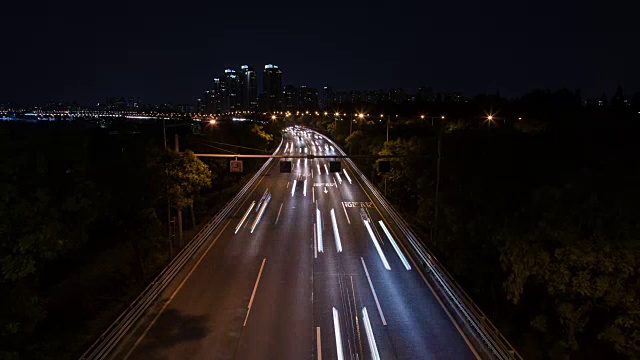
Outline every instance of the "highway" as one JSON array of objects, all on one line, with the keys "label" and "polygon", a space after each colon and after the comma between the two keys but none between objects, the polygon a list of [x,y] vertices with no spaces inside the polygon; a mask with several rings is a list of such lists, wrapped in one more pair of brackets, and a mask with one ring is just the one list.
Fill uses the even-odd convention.
[{"label": "highway", "polygon": [[[202,255],[187,268],[188,273],[170,296],[165,297],[161,310],[141,327],[127,347],[120,350],[117,358],[137,359],[477,359],[475,353],[428,286],[405,249],[396,227],[369,196],[349,165],[344,162],[341,173],[329,173],[329,159],[293,159],[292,173],[280,173],[277,159],[272,161],[250,190],[212,234]],[[331,155],[339,153],[325,138],[309,130],[291,128],[285,133],[279,155]]]}]

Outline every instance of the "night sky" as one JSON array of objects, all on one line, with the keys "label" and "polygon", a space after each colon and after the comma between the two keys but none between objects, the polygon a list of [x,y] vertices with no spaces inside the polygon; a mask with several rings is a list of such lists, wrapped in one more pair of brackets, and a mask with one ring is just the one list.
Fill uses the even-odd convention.
[{"label": "night sky", "polygon": [[78,101],[85,104],[102,101],[105,96],[139,96],[146,102],[192,103],[227,66],[253,65],[258,71],[260,80],[264,64],[273,63],[281,66],[285,84],[332,87],[336,89],[371,89],[401,87],[411,91],[422,85],[445,91],[461,91],[468,95],[499,90],[502,95],[516,96],[535,88],[560,88],[581,89],[584,96],[595,96],[605,91],[611,95],[619,83],[628,95],[640,90],[640,27],[635,2],[557,1],[503,1],[490,3],[479,1],[394,1],[378,2],[316,1],[279,2],[221,1],[116,1],[37,2],[3,3],[0,18],[1,33],[0,102]]}]

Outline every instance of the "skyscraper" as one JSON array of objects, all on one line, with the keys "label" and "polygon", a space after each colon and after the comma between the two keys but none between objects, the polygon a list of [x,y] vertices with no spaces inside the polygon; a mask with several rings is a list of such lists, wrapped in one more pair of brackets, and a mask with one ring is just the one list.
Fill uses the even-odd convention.
[{"label": "skyscraper", "polygon": [[270,64],[266,64],[264,71],[263,85],[264,105],[266,110],[282,110],[282,71],[276,65]]},{"label": "skyscraper", "polygon": [[241,106],[242,110],[256,110],[258,104],[257,83],[256,74],[253,68],[247,65],[241,65],[241,75],[240,79],[241,87]]},{"label": "skyscraper", "polygon": [[235,69],[227,68],[224,72],[222,83],[223,90],[221,92],[223,96],[223,106],[222,104],[223,111],[235,111],[240,110],[241,106],[240,95],[241,89],[240,84],[240,80]]}]

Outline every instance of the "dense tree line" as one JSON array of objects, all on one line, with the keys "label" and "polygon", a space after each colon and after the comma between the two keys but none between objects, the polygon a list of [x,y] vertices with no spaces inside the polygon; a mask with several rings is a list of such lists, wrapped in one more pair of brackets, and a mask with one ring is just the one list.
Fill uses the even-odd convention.
[{"label": "dense tree line", "polygon": [[[186,123],[176,122],[167,128],[168,150],[164,149],[161,123],[138,123],[116,120],[106,129],[88,129],[80,122],[53,122],[48,124],[0,123],[0,311],[0,359],[75,359],[160,270],[169,259],[169,224],[173,225],[175,235],[177,224],[170,221],[168,215],[176,216],[178,210],[197,209],[185,218],[185,242],[195,230],[197,223],[207,220],[234,193],[244,176],[259,164],[247,164],[244,174],[229,174],[226,160],[202,162],[188,150],[190,144],[196,150],[193,140],[219,140],[268,150],[276,143],[269,131],[252,123],[239,125],[221,124],[212,129],[198,124],[192,129]],[[179,134],[184,152],[173,152],[173,134]],[[175,252],[184,244],[175,238],[172,243]]]},{"label": "dense tree line", "polygon": [[[433,117],[422,119],[418,116],[394,118],[390,120],[390,142],[385,141],[386,119],[374,115],[363,119],[301,119],[306,123],[328,133],[354,154],[394,154],[392,172],[380,174],[373,161],[361,161],[361,165],[377,182],[380,189],[386,188],[387,196],[422,235],[423,242],[434,251],[456,278],[527,359],[587,359],[640,358],[640,227],[637,220],[640,215],[640,160],[640,145],[636,139],[640,118],[626,107],[591,108],[583,106],[578,93],[538,91],[511,101],[495,96],[479,96],[462,106],[434,103]],[[436,198],[436,183],[439,177],[439,190]]]}]

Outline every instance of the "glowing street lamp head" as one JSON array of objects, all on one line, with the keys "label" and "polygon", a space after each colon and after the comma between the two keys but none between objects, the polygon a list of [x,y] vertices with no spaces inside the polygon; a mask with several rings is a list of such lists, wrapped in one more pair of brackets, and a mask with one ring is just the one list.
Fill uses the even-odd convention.
[{"label": "glowing street lamp head", "polygon": [[364,118],[364,114],[363,113],[359,113],[358,116],[360,119]]},{"label": "glowing street lamp head", "polygon": [[493,116],[492,115],[488,115],[487,118],[487,120],[492,121],[493,120]]},{"label": "glowing street lamp head", "polygon": [[338,116],[340,116],[340,114],[341,113],[337,112],[333,115]]},{"label": "glowing street lamp head", "polygon": [[273,120],[277,119],[276,118],[276,115],[272,115],[271,118]]},{"label": "glowing street lamp head", "polygon": [[325,116],[329,114],[325,111],[324,114]]},{"label": "glowing street lamp head", "polygon": [[441,119],[445,119],[445,116],[443,115],[442,114]]},{"label": "glowing street lamp head", "polygon": [[420,118],[423,119],[426,117],[424,115],[420,115]]}]

